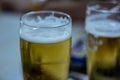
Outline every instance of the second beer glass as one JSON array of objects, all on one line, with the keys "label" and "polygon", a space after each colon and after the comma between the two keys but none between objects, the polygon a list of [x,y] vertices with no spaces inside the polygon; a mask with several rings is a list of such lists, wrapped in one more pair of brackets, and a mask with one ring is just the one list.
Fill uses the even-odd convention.
[{"label": "second beer glass", "polygon": [[87,63],[87,67],[89,78],[89,80],[120,80],[120,4],[116,3],[98,2],[94,2],[89,4],[87,9],[86,26],[86,30],[88,34],[88,50]]}]

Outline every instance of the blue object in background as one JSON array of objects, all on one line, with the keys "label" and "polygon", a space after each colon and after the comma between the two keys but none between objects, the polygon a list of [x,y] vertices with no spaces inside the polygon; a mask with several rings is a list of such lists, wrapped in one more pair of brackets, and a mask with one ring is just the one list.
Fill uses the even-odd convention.
[{"label": "blue object in background", "polygon": [[85,40],[80,40],[73,46],[72,50],[71,63],[71,65],[82,67],[86,67],[86,51]]}]

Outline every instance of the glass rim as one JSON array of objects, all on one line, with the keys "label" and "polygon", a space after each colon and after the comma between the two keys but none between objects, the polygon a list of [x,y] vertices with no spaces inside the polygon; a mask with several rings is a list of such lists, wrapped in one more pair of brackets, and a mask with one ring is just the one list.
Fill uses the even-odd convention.
[{"label": "glass rim", "polygon": [[[108,4],[106,5],[111,4],[109,5],[113,4],[111,5],[117,5],[115,6],[120,5],[120,3],[115,2],[111,2],[105,1],[106,2],[100,1],[91,1],[93,2],[89,2],[87,6],[87,9],[92,6],[97,4],[101,4],[99,5],[104,4]],[[93,11],[104,13],[114,14],[117,13],[115,14],[120,13],[120,10],[113,11],[101,9],[100,10],[96,9],[90,9]],[[113,6],[113,8],[114,8],[114,7]]]},{"label": "glass rim", "polygon": [[47,10],[43,10],[41,11],[31,11],[22,15],[20,18],[20,24],[21,24],[25,25],[29,27],[38,28],[37,26],[30,25],[24,22],[25,17],[28,16],[32,14],[41,13],[51,13],[63,15],[67,17],[68,18],[68,22],[64,24],[62,24],[58,26],[52,26],[48,27],[44,26],[45,27],[38,27],[41,28],[56,28],[65,26],[71,23],[72,21],[71,16],[68,14],[63,12],[57,11]]}]

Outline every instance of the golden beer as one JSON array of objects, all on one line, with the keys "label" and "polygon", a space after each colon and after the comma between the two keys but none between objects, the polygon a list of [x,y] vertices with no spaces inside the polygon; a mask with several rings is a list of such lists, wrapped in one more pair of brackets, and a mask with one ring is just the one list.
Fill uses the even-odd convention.
[{"label": "golden beer", "polygon": [[24,80],[67,80],[68,70],[70,59],[70,52],[71,40],[70,38],[68,39],[67,40],[55,43],[37,43],[26,41],[22,39],[21,40],[21,54],[23,66],[24,78]]},{"label": "golden beer", "polygon": [[[118,27],[116,25],[116,28],[112,28],[112,30],[109,26],[108,30],[106,27],[108,27],[108,23],[113,23],[117,25],[120,25],[118,22],[115,22],[110,20],[106,20],[104,21],[92,21],[94,22],[90,21],[87,23],[90,23],[86,25],[86,30],[88,34],[88,47],[87,64],[87,69],[89,77],[89,80],[120,80],[120,36],[117,35],[120,35]],[[94,29],[90,29],[90,27],[92,28]]]},{"label": "golden beer", "polygon": [[[94,42],[99,41],[97,42],[102,41],[103,44],[102,44],[97,47],[96,46],[94,46],[99,44],[97,43],[92,43],[91,39],[89,42],[90,51],[89,49],[88,60],[88,73],[90,77],[90,80],[119,80],[120,78],[120,38],[108,38],[103,37],[96,39],[95,40],[94,36],[91,36],[89,35]],[[93,50],[96,48],[95,47],[97,48],[97,50]],[[90,49],[94,49],[92,50]]]},{"label": "golden beer", "polygon": [[68,76],[69,66],[70,62],[71,44],[71,20],[69,20],[69,16],[66,14],[60,12],[50,11],[42,11],[38,12],[31,12],[27,14],[22,17],[22,21],[20,31],[20,39],[21,55],[21,59],[22,63],[24,80],[67,80]]}]

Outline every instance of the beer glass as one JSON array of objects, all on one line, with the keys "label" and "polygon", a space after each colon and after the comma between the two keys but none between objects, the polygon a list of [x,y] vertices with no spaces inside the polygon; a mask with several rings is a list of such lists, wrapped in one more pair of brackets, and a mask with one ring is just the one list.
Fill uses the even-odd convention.
[{"label": "beer glass", "polygon": [[88,45],[87,43],[88,48],[87,61],[87,70],[89,78],[89,80],[120,80],[120,5],[119,3],[103,2],[93,2],[89,4],[87,8],[86,22],[86,26],[85,29],[87,33],[88,39],[87,38]]},{"label": "beer glass", "polygon": [[35,12],[31,12],[24,14],[21,18],[20,37],[21,56],[23,71],[24,80],[67,80],[69,69],[70,58],[71,46],[71,23],[71,19],[69,15],[65,13],[54,11],[37,11]]}]

